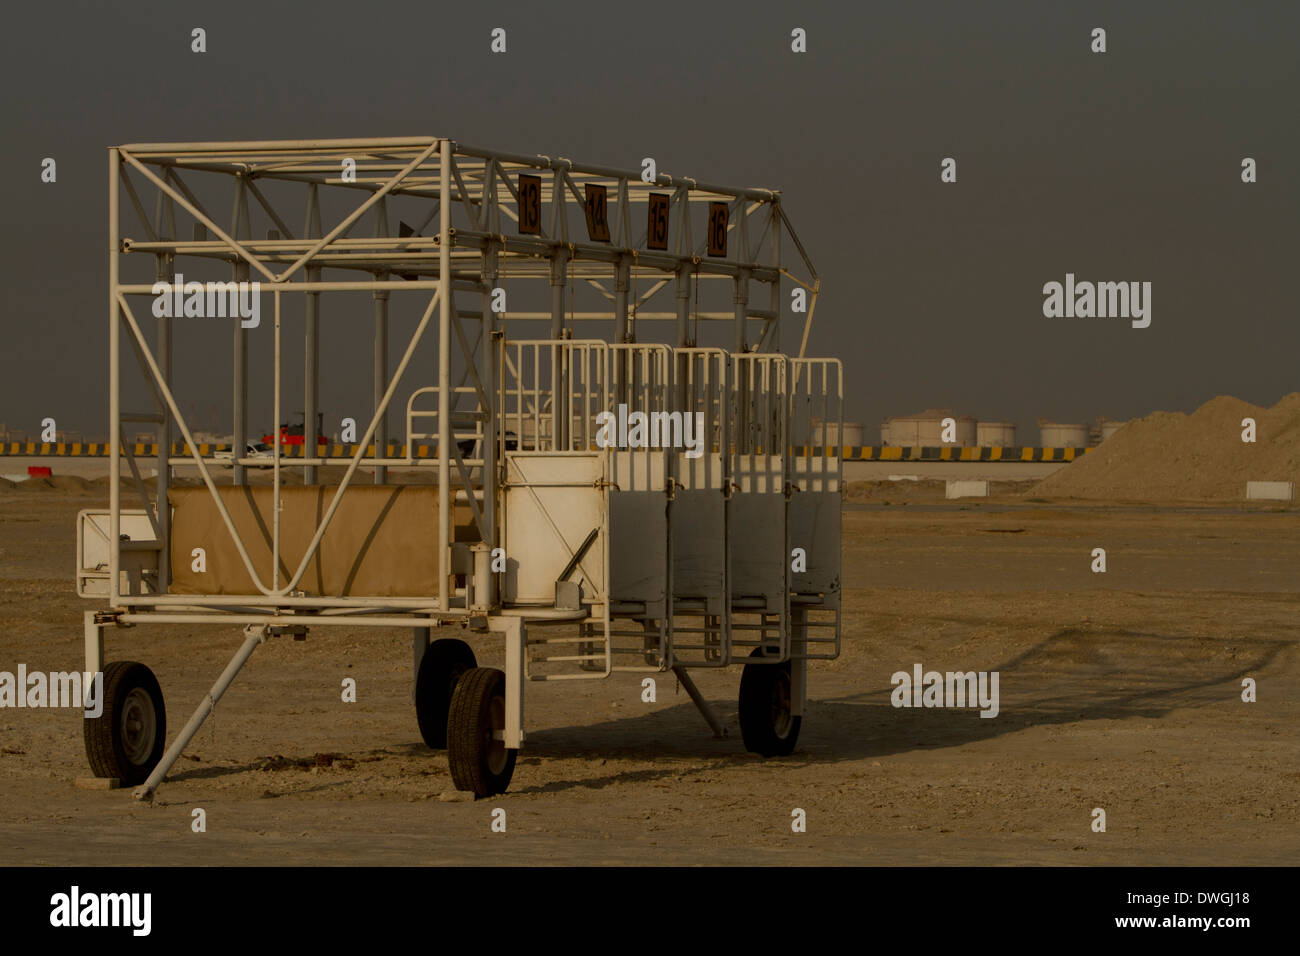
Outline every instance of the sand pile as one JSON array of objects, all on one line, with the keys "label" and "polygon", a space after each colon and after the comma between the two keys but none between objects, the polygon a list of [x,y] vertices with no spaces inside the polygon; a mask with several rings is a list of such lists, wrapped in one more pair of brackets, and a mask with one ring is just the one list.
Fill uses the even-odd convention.
[{"label": "sand pile", "polygon": [[16,483],[0,478],[0,490],[33,491],[63,491],[83,494],[95,489],[94,483],[84,477],[69,475],[55,475],[48,477],[32,477]]},{"label": "sand pile", "polygon": [[[1159,412],[1128,423],[1091,452],[1038,483],[1029,493],[1034,496],[1146,501],[1243,500],[1247,480],[1300,482],[1300,393],[1290,393],[1270,408],[1259,407],[1229,396],[1216,397],[1191,414]],[[1257,442],[1250,444],[1242,442],[1242,419],[1250,417],[1257,422]]]}]

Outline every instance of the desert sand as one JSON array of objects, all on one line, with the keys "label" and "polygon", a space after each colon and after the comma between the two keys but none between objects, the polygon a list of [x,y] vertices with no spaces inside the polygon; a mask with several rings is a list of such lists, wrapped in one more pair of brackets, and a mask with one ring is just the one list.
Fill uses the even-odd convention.
[{"label": "desert sand", "polygon": [[[446,756],[422,745],[412,710],[409,631],[315,630],[305,643],[278,638],[258,650],[150,805],[125,792],[78,790],[73,781],[88,774],[77,710],[0,710],[0,864],[810,864],[1282,864],[1300,859],[1300,574],[1300,513],[1293,507],[1177,507],[1086,505],[1025,497],[1023,488],[990,500],[944,502],[940,487],[911,489],[892,500],[866,487],[849,496],[844,513],[844,654],[810,666],[810,698],[798,747],[790,758],[766,760],[744,752],[735,720],[738,669],[695,674],[730,726],[731,737],[715,740],[670,674],[659,675],[657,702],[642,703],[640,675],[528,686],[525,742],[509,793],[483,801],[452,800]],[[99,606],[74,596],[75,511],[103,503],[103,485],[11,488],[0,494],[0,670],[81,668],[81,612]],[[237,628],[150,626],[109,632],[106,658],[143,660],[161,681],[174,734],[241,642]],[[999,670],[1002,713],[984,720],[973,710],[891,708],[890,675],[918,663],[932,669]],[[502,665],[497,641],[471,636],[481,664]],[[1107,573],[1089,571],[1094,546],[1108,549]],[[356,704],[339,699],[344,677],[358,681]],[[507,832],[489,831],[494,807],[507,811]],[[1241,701],[1244,677],[1257,681],[1258,702]],[[191,832],[192,809],[207,813],[207,833]],[[795,808],[807,813],[807,833],[790,830]],[[1097,806],[1107,812],[1107,832],[1090,830]]]}]

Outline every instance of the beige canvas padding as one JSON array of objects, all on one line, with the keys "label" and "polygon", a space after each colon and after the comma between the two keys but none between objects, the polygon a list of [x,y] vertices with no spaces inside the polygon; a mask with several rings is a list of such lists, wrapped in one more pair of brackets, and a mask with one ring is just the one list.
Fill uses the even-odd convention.
[{"label": "beige canvas padding", "polygon": [[[437,487],[425,485],[358,485],[347,488],[317,551],[297,587],[308,595],[342,597],[424,597],[438,594],[436,549],[438,514]],[[171,551],[172,593],[207,595],[259,595],[207,488],[173,488],[168,495],[173,509]],[[269,486],[219,486],[219,494],[264,585],[271,585],[273,489]],[[296,570],[334,494],[335,487],[281,487],[281,587]],[[477,541],[478,535],[469,505],[460,504],[453,509],[454,541]],[[204,548],[205,572],[195,572],[195,548]]]}]

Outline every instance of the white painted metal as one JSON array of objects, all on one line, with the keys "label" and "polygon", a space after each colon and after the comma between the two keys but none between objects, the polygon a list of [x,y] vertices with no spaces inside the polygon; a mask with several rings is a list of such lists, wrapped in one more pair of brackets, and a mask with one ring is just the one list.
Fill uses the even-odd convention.
[{"label": "white painted metal", "polygon": [[813,437],[790,457],[788,517],[791,549],[800,548],[804,552],[805,570],[790,573],[791,614],[798,613],[798,622],[792,621],[791,656],[796,660],[838,657],[841,641],[841,529],[843,464],[839,447],[825,436],[838,429],[842,420],[843,370],[838,359],[796,359],[791,361],[790,430],[798,435],[806,426]]},{"label": "white painted metal", "polygon": [[174,740],[144,783],[132,793],[137,800],[151,799],[155,790],[179,757],[258,645],[267,639],[266,627],[250,626],[245,628],[246,637],[244,642],[180,733]]},{"label": "white painted metal", "polygon": [[1252,500],[1269,500],[1292,501],[1294,493],[1294,483],[1287,481],[1248,481],[1246,491],[1246,498]]},{"label": "white painted metal", "polygon": [[523,725],[526,654],[527,643],[524,617],[517,615],[493,617],[491,624],[492,630],[503,634],[505,642],[506,684],[504,741],[507,749],[517,749],[521,747],[525,736]]},{"label": "white painted metal", "polygon": [[787,507],[788,359],[776,353],[749,353],[730,356],[731,474],[732,493],[728,517],[733,657],[747,657],[754,648],[763,647],[767,653],[758,661],[776,664],[787,660],[790,652],[789,611],[790,546]]},{"label": "white painted metal", "polygon": [[728,544],[728,511],[732,488],[731,427],[729,377],[731,366],[727,352],[719,349],[686,348],[674,350],[677,375],[674,389],[677,405],[685,415],[701,415],[704,429],[697,458],[684,450],[673,453],[673,494],[668,506],[672,555],[670,582],[672,601],[665,658],[668,666],[725,667],[731,659],[730,550]]},{"label": "white painted metal", "polygon": [[945,498],[954,499],[968,497],[988,497],[989,491],[989,482],[985,480],[947,480],[945,488]]},{"label": "white painted metal", "polygon": [[119,515],[119,535],[126,535],[114,549],[111,542],[112,513],[108,510],[87,509],[79,512],[77,523],[77,592],[79,597],[107,597],[112,590],[110,569],[114,552],[118,554],[119,571],[118,592],[128,595],[156,594],[158,587],[157,573],[160,566],[160,543],[153,514],[140,509],[123,510]]},{"label": "white painted metal", "polygon": [[[109,150],[110,508],[79,523],[78,593],[105,595],[109,611],[86,623],[87,659],[102,663],[102,630],[108,623],[224,623],[251,626],[432,627],[455,619],[503,636],[507,646],[506,746],[523,742],[523,681],[603,677],[615,670],[671,670],[740,662],[754,646],[770,649],[764,663],[830,655],[839,647],[838,535],[839,463],[839,363],[791,362],[778,353],[785,278],[817,295],[821,283],[774,190],[726,187],[663,174],[646,184],[638,171],[470,147],[438,136],[410,138],[135,144]],[[127,302],[156,293],[148,278],[199,277],[205,264],[237,279],[257,279],[274,298],[272,345],[275,426],[280,421],[283,347],[282,292],[307,295],[303,457],[284,457],[277,428],[271,457],[273,573],[262,582],[217,491],[216,457],[201,455],[171,386],[171,348],[184,350],[180,323],[165,323],[156,355]],[[303,594],[299,585],[358,470],[365,466],[384,482],[388,468],[437,470],[436,593],[410,598]],[[370,292],[376,301],[375,408],[298,566],[280,574],[284,535],[279,507],[286,469],[301,468],[308,484],[328,460],[315,453],[320,297],[348,291]],[[245,595],[168,594],[170,468],[194,463],[256,592]],[[122,438],[121,328],[158,408],[160,492],[152,499]],[[680,447],[600,447],[598,416],[620,407],[664,418],[704,414],[706,429],[698,458]],[[426,307],[391,377],[384,360],[388,297],[400,291],[420,296]],[[247,423],[247,350],[268,340],[235,324],[234,427],[241,448]],[[493,312],[495,288],[547,281],[552,309]],[[651,249],[637,223],[655,191],[671,196],[668,249]],[[728,252],[707,256],[697,218],[711,201],[729,204]],[[234,210],[224,229],[190,185],[201,177],[231,184]],[[588,186],[607,190],[609,242],[581,235]],[[435,314],[437,325],[435,381],[404,382]],[[736,351],[696,347],[699,321],[732,321]],[[399,387],[407,387],[404,448],[390,448],[383,421]],[[791,581],[790,534],[813,536],[809,580]],[[306,192],[307,222],[296,237],[275,207],[294,189]],[[676,347],[637,342],[638,321],[672,321]],[[613,320],[614,341],[572,338],[574,321]],[[145,508],[122,511],[120,462],[124,454]],[[550,319],[551,338],[511,339],[511,320]],[[329,195],[358,198],[338,222],[321,223],[322,201]],[[140,236],[123,235],[119,193],[125,192],[139,219]],[[389,209],[398,205],[420,225],[389,235]],[[732,309],[701,307],[701,288],[728,292]],[[468,505],[474,540],[452,540],[464,527],[452,504]],[[139,184],[156,192],[157,221],[145,218]],[[577,309],[574,286],[601,297],[599,309]],[[518,185],[525,174],[541,181],[535,207]],[[797,272],[781,264],[783,235],[795,245]],[[173,426],[191,455],[175,455],[166,440]],[[243,485],[252,459],[238,458],[231,477]],[[505,573],[488,570],[498,547],[506,554]],[[356,163],[355,182],[339,176],[344,158]],[[556,607],[577,586],[579,609]],[[213,694],[219,695],[239,667],[234,660]],[[671,287],[671,307],[646,307]],[[417,456],[420,442],[432,443],[436,457]],[[256,227],[250,213],[268,216],[271,229]]]},{"label": "white painted metal", "polygon": [[97,620],[98,611],[85,611],[83,617],[85,673],[93,675],[103,671],[104,661],[103,627]]}]

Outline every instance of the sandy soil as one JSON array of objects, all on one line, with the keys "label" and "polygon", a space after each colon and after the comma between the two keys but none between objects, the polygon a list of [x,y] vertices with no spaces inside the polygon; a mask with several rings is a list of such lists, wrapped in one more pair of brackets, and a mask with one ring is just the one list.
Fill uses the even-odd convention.
[{"label": "sandy soil", "polygon": [[[78,711],[0,709],[0,864],[726,863],[1209,864],[1294,863],[1300,856],[1300,616],[1300,513],[1294,509],[1093,507],[1004,499],[946,502],[919,490],[887,506],[872,494],[849,501],[844,515],[845,641],[841,659],[811,665],[809,709],[793,757],[767,761],[744,752],[734,727],[738,670],[698,673],[698,683],[732,726],[733,737],[715,741],[670,674],[660,676],[658,703],[641,703],[639,676],[528,686],[528,738],[508,794],[482,802],[443,802],[451,784],[445,756],[421,745],[411,704],[409,631],[314,632],[305,644],[279,639],[259,649],[150,806],[126,793],[77,790],[73,779],[87,775]],[[75,597],[72,578],[75,512],[100,502],[102,489],[9,490],[0,499],[0,670],[80,668],[82,611],[96,606]],[[170,728],[178,729],[241,640],[236,628],[142,628],[109,632],[108,659],[140,659],[154,669],[167,696]],[[928,669],[999,670],[1002,714],[982,720],[975,711],[890,707],[890,674],[919,662]],[[495,643],[475,638],[480,662],[501,666]],[[1108,573],[1088,571],[1094,546],[1108,549]],[[1246,675],[1258,681],[1258,703],[1242,703],[1240,683]],[[359,702],[340,702],[341,679],[357,678]],[[507,833],[489,832],[491,810],[507,810]],[[791,833],[791,810],[807,810],[807,833]],[[207,810],[207,833],[190,832],[194,807]],[[1094,807],[1107,811],[1107,833],[1089,829]]]}]

